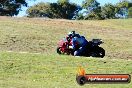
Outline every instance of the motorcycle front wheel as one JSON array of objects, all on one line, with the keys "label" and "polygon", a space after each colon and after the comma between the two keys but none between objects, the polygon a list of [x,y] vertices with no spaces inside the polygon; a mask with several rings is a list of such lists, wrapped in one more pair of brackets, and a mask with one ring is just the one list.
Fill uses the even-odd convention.
[{"label": "motorcycle front wheel", "polygon": [[62,48],[58,47],[57,48],[56,50],[58,54],[62,54],[61,50],[60,49]]}]

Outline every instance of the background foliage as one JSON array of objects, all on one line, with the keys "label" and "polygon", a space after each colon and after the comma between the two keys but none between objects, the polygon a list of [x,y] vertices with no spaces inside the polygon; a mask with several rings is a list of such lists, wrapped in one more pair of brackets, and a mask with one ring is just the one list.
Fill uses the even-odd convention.
[{"label": "background foliage", "polygon": [[26,0],[0,0],[0,15],[3,16],[13,16],[18,14],[21,9],[21,6],[27,6]]},{"label": "background foliage", "polygon": [[[46,3],[42,2],[28,8],[26,12],[28,17],[45,17],[55,19],[53,18],[65,19],[69,19],[86,20],[92,20],[97,19],[97,20],[121,18],[131,18],[132,16],[132,2],[127,0],[123,0],[118,3],[117,3],[114,5],[110,3],[106,3],[104,6],[100,6],[100,3],[96,0],[84,0],[81,5],[78,5],[74,3],[72,3],[68,0],[59,0],[55,3]],[[0,0],[0,15],[3,16],[13,16],[18,14],[21,9],[21,6],[27,6],[27,4],[26,0]]]}]

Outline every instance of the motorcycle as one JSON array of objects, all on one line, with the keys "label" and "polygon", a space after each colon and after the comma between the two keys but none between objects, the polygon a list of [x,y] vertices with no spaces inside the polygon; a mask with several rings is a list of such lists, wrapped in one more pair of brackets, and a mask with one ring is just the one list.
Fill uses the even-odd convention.
[{"label": "motorcycle", "polygon": [[63,54],[70,55],[71,54],[72,56],[74,51],[68,47],[71,46],[72,43],[65,38],[63,38],[63,39],[59,41],[57,49],[57,53],[59,54]]},{"label": "motorcycle", "polygon": [[[89,41],[88,45],[87,45],[85,50],[83,51],[85,52],[82,52],[81,56],[85,56],[90,57],[90,56],[95,57],[99,57],[103,58],[105,55],[105,50],[101,47],[98,46],[103,43],[101,39],[91,39],[93,40]],[[65,38],[63,38],[63,39],[59,41],[57,49],[57,53],[59,54],[74,55],[74,53],[78,48],[79,50],[79,46],[77,45],[76,44],[77,48],[74,50],[69,48],[70,45],[71,47],[72,43]]]}]

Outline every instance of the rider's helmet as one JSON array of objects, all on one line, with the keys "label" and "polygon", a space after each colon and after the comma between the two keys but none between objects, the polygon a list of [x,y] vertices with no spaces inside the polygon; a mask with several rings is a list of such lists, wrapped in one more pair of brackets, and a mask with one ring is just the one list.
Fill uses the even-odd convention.
[{"label": "rider's helmet", "polygon": [[75,37],[76,34],[75,31],[72,31],[68,33],[68,36],[71,37]]},{"label": "rider's helmet", "polygon": [[71,41],[71,37],[68,36],[70,35],[66,36],[66,39],[69,43]]},{"label": "rider's helmet", "polygon": [[74,38],[76,34],[75,31],[72,31],[72,35]]},{"label": "rider's helmet", "polygon": [[69,32],[68,35],[70,38],[72,36],[72,32]]}]

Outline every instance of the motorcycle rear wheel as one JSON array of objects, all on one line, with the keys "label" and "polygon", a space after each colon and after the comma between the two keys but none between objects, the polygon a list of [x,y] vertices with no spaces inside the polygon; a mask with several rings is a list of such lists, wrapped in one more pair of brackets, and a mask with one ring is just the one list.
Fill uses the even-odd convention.
[{"label": "motorcycle rear wheel", "polygon": [[93,49],[93,52],[91,54],[92,57],[99,57],[103,58],[105,55],[105,50],[104,49],[100,47],[95,47],[97,48]]},{"label": "motorcycle rear wheel", "polygon": [[99,47],[98,50],[98,56],[102,58],[105,56],[105,50],[103,48]]}]

